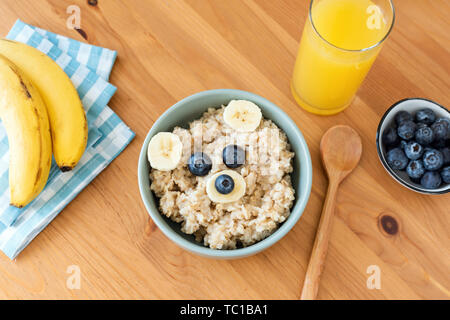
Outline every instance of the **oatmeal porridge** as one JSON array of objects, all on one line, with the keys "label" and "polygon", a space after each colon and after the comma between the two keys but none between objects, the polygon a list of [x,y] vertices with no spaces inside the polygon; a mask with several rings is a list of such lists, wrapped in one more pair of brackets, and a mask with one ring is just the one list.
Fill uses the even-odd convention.
[{"label": "oatmeal porridge", "polygon": [[286,134],[271,121],[263,118],[258,107],[251,102],[243,100],[233,100],[228,105],[217,108],[210,108],[197,120],[191,122],[188,129],[175,127],[171,133],[166,132],[155,135],[149,143],[148,155],[151,166],[151,189],[159,199],[159,211],[172,220],[181,224],[181,230],[185,233],[194,235],[196,240],[213,249],[234,249],[241,246],[249,246],[269,236],[287,219],[294,201],[294,191],[290,177],[293,155]]}]

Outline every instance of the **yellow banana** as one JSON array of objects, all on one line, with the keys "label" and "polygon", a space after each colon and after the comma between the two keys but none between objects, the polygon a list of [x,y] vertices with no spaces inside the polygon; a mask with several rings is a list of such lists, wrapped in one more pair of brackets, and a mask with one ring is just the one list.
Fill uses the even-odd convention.
[{"label": "yellow banana", "polygon": [[10,186],[10,204],[20,208],[25,206],[35,198],[43,189],[47,181],[51,164],[52,149],[49,122],[46,108],[39,92],[24,73],[8,59],[0,54],[0,116],[7,132],[10,150],[9,180]]},{"label": "yellow banana", "polygon": [[53,150],[54,157],[57,164],[62,171],[68,171],[74,168],[82,156],[85,150],[87,141],[88,129],[87,122],[84,110],[77,92],[69,78],[66,74],[53,60],[43,53],[32,47],[22,43],[5,39],[0,39],[0,54],[2,54],[18,66],[28,77],[38,89],[44,101],[48,111],[52,136]]}]

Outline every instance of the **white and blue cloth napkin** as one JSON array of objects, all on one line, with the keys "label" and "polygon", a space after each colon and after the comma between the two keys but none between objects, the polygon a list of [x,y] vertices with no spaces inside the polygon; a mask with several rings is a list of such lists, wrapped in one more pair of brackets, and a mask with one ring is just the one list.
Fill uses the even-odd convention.
[{"label": "white and blue cloth napkin", "polygon": [[8,34],[7,38],[25,43],[36,48],[50,57],[66,72],[77,90],[86,112],[89,130],[87,149],[75,169],[69,172],[62,173],[53,161],[48,182],[43,191],[25,208],[19,209],[9,205],[9,179],[8,175],[9,161],[9,150],[8,141],[4,128],[0,122],[0,248],[10,259],[14,259],[56,216],[78,193],[102,171],[114,158],[118,156],[131,141],[135,135],[125,124],[107,105],[117,88],[108,82],[109,75],[113,66],[117,53],[111,50],[83,43],[27,24],[18,20]]}]

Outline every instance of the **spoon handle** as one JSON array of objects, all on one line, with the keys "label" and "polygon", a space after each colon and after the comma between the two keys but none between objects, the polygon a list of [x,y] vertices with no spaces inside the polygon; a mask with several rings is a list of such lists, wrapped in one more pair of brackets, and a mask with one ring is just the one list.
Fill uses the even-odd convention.
[{"label": "spoon handle", "polygon": [[300,300],[313,300],[316,298],[319,286],[320,276],[325,262],[328,245],[328,242],[333,220],[336,194],[339,183],[334,181],[330,181],[328,186],[327,195],[324,203],[320,220],[315,240],[305,278]]}]

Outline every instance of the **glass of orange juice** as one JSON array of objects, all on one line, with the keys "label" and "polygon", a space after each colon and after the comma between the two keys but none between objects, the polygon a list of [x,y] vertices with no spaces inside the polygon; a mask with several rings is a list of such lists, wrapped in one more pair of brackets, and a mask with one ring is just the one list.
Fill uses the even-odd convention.
[{"label": "glass of orange juice", "polygon": [[299,105],[307,111],[322,115],[329,115],[338,113],[348,107],[377,56],[383,43],[392,29],[395,17],[394,8],[391,0],[312,0],[309,9],[309,17],[305,24],[294,69],[291,85],[292,94]]}]

